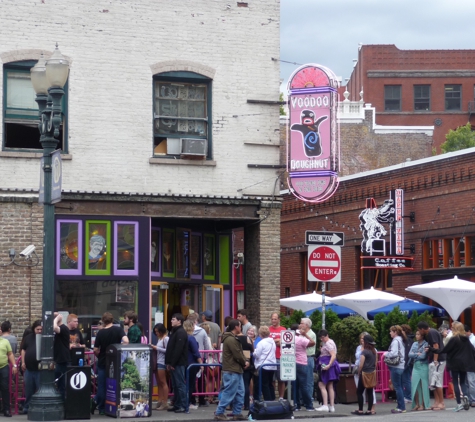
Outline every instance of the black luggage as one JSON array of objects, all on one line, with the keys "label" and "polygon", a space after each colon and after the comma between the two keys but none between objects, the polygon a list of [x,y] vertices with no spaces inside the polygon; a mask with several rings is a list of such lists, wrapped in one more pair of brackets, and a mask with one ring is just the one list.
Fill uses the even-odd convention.
[{"label": "black luggage", "polygon": [[293,419],[293,407],[288,400],[281,400],[277,401],[255,401],[252,406],[250,412],[252,419],[257,420],[289,419]]}]

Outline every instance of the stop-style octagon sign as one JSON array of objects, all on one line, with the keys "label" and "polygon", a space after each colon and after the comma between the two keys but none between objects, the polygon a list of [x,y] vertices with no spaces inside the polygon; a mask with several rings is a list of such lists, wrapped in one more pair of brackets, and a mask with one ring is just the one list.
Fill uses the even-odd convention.
[{"label": "stop-style octagon sign", "polygon": [[341,282],[341,247],[337,246],[308,246],[308,278],[310,281],[337,282]]}]

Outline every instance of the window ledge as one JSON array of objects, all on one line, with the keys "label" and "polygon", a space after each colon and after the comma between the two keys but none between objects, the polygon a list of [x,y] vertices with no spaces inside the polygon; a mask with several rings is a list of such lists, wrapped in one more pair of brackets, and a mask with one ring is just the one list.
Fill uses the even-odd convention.
[{"label": "window ledge", "polygon": [[176,159],[171,159],[151,157],[149,159],[149,164],[153,164],[174,165],[184,165],[205,166],[212,167],[216,166],[216,161],[212,160],[198,160]]},{"label": "window ledge", "polygon": [[[43,153],[41,152],[36,153],[34,152],[9,151],[1,151],[0,154],[0,158],[20,158],[35,159],[39,159],[43,157]],[[62,161],[63,160],[72,160],[72,154],[61,154]]]},{"label": "window ledge", "polygon": [[245,145],[249,145],[264,146],[268,146],[279,147],[282,145],[278,144],[269,142],[270,143],[256,142],[249,142],[248,141],[244,142]]}]

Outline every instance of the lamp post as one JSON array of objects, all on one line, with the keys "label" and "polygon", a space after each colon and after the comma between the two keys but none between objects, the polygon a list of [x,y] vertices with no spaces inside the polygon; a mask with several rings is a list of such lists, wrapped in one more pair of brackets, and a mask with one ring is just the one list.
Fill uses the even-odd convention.
[{"label": "lamp post", "polygon": [[45,62],[43,56],[31,70],[31,79],[36,95],[36,101],[39,107],[40,122],[38,126],[40,133],[40,142],[43,148],[44,201],[44,226],[43,265],[43,297],[42,310],[43,332],[41,340],[40,387],[31,400],[28,412],[28,420],[35,421],[57,421],[63,419],[64,413],[63,399],[54,387],[55,377],[53,354],[53,343],[54,335],[53,328],[55,293],[54,284],[54,239],[55,235],[54,206],[51,199],[52,195],[52,154],[57,149],[60,124],[62,119],[61,102],[64,92],[63,87],[67,80],[69,72],[69,63],[61,54],[56,43],[56,49],[50,58]]}]

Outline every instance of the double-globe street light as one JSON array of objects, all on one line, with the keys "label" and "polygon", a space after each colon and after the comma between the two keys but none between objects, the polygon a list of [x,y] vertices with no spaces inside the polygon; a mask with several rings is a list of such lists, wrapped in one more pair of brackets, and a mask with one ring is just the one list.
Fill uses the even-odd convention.
[{"label": "double-globe street light", "polygon": [[41,343],[40,387],[31,400],[28,411],[28,420],[37,421],[57,421],[63,419],[64,413],[63,399],[54,387],[55,377],[53,354],[53,343],[54,335],[53,328],[55,293],[54,286],[54,239],[55,235],[54,208],[52,201],[52,155],[58,144],[59,131],[63,116],[62,112],[61,101],[64,95],[63,89],[69,74],[69,62],[61,54],[56,43],[56,49],[50,58],[46,62],[42,56],[37,63],[31,70],[31,79],[39,108],[40,122],[38,126],[40,133],[40,142],[43,148],[44,216],[43,275],[43,297],[42,310],[43,332]]}]

